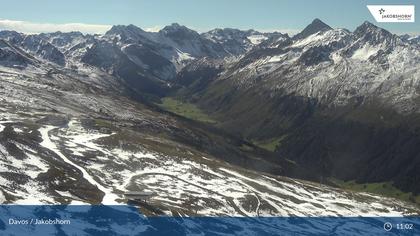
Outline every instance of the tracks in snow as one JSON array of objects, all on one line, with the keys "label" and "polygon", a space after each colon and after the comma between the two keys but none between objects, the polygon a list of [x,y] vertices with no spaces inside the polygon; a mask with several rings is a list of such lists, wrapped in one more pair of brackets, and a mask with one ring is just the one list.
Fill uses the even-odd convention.
[{"label": "tracks in snow", "polygon": [[50,131],[57,128],[58,127],[50,126],[45,126],[47,127],[43,127],[39,130],[41,134],[43,141],[40,145],[52,151],[56,154],[65,162],[82,172],[83,178],[84,178],[90,183],[95,186],[101,191],[105,194],[102,200],[102,204],[107,205],[116,205],[120,204],[115,200],[119,198],[119,197],[110,190],[98,182],[82,167],[78,165],[65,156],[51,140],[49,134]]}]

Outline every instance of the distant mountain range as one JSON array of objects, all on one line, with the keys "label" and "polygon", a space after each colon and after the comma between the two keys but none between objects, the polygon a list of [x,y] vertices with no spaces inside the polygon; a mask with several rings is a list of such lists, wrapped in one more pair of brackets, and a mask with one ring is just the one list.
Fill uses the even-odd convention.
[{"label": "distant mountain range", "polygon": [[12,31],[0,31],[0,66],[25,71],[29,71],[48,65],[67,74],[88,73],[99,73],[113,78],[112,85],[131,97],[146,102],[154,102],[163,97],[170,96],[194,104],[217,121],[217,127],[253,143],[266,142],[275,142],[275,155],[296,164],[296,168],[284,174],[318,181],[333,178],[363,182],[391,182],[400,189],[409,192],[420,193],[420,135],[420,37],[395,35],[366,21],[352,32],[345,29],[335,29],[316,19],[301,32],[292,37],[278,32],[263,33],[252,30],[216,29],[201,34],[184,26],[173,24],[165,27],[158,32],[147,32],[133,25],[123,26],[113,26],[105,35],[85,35],[78,32],[66,33],[48,33],[28,35]]},{"label": "distant mountain range", "polygon": [[344,180],[355,180],[359,182],[393,182],[397,187],[406,191],[419,193],[420,189],[414,180],[420,178],[419,134],[420,90],[420,46],[415,37],[397,36],[366,21],[353,32],[345,29],[334,29],[317,19],[301,32],[293,37],[266,40],[235,60],[227,62],[219,59],[203,59],[190,63],[178,73],[177,80],[181,87],[175,92],[176,96],[195,103],[214,117],[218,117],[220,121],[219,126],[256,143],[270,143],[276,146],[277,156],[292,160],[305,169],[295,172],[297,176],[313,179],[337,178]]},{"label": "distant mountain range", "polygon": [[[124,26],[120,25],[112,27],[105,35],[84,35],[78,32],[64,33],[57,32],[34,35],[27,35],[12,31],[0,31],[0,38],[6,40],[12,44],[39,58],[62,66],[75,67],[82,63],[97,67],[121,78],[135,90],[147,93],[160,94],[167,89],[167,81],[175,78],[177,72],[190,62],[202,58],[219,58],[237,57],[248,51],[255,45],[266,39],[274,37],[287,37],[279,33],[262,33],[252,30],[244,31],[233,29],[216,29],[202,34],[175,23],[165,27],[157,33],[145,31],[133,25]],[[23,66],[26,62],[18,63],[14,66]]]}]

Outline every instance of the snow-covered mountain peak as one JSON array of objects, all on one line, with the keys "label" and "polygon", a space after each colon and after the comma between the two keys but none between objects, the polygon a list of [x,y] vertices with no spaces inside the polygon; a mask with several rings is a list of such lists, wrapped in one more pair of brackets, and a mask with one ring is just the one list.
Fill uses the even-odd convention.
[{"label": "snow-covered mountain peak", "polygon": [[15,31],[5,30],[1,31],[0,32],[0,39],[4,39],[13,43],[14,43],[18,42],[22,40],[24,36],[22,33],[19,33]]},{"label": "snow-covered mountain peak", "polygon": [[113,37],[118,36],[121,41],[126,42],[137,42],[142,40],[149,39],[148,33],[149,35],[149,33],[134,25],[130,24],[131,25],[117,25],[113,26],[110,30],[106,32],[105,36],[113,38]]},{"label": "snow-covered mountain peak", "polygon": [[385,30],[368,21],[364,21],[361,25],[357,27],[354,33],[357,34],[362,34],[371,31],[380,31]]},{"label": "snow-covered mountain peak", "polygon": [[105,33],[108,34],[120,34],[131,33],[141,33],[146,32],[140,28],[132,24],[128,24],[130,25],[116,25],[112,26],[112,28]]},{"label": "snow-covered mountain peak", "polygon": [[[318,31],[304,38],[296,38],[287,41],[277,47],[271,47],[265,43],[246,54],[236,63],[232,65],[222,78],[232,79],[237,86],[248,88],[254,86],[266,86],[270,90],[276,90],[316,99],[322,103],[340,105],[346,104],[356,97],[378,99],[390,106],[404,112],[420,109],[416,100],[418,96],[417,90],[419,74],[420,48],[417,44],[406,42],[397,36],[366,21],[353,32],[343,29],[331,29]],[[350,89],[341,90],[342,86]]]},{"label": "snow-covered mountain peak", "polygon": [[384,42],[388,44],[392,43],[396,43],[397,41],[401,41],[397,36],[384,29],[380,28],[373,24],[367,21],[366,20],[363,24],[356,28],[356,29],[353,34],[357,38],[359,38],[366,42],[367,42],[373,45],[384,43]]},{"label": "snow-covered mountain peak", "polygon": [[95,37],[96,36],[87,34],[85,35],[79,32],[56,32],[52,33],[43,33],[39,35],[39,36],[53,45],[63,53],[67,56],[78,54],[74,52],[77,51],[81,48],[85,48],[87,43],[88,42],[92,43]]},{"label": "snow-covered mountain peak", "polygon": [[75,31],[71,32],[61,32],[57,31],[59,32],[47,33],[42,33],[38,35],[43,38],[44,38],[54,45],[58,47],[65,47],[69,44],[76,40],[80,40],[84,38],[91,37],[93,36],[89,35],[84,35],[83,33]]},{"label": "snow-covered mountain peak", "polygon": [[329,29],[331,30],[317,32],[302,39],[296,41],[292,46],[293,47],[311,47],[318,46],[333,45],[342,44],[349,41],[351,34],[348,30],[344,29]]},{"label": "snow-covered mountain peak", "polygon": [[332,28],[328,25],[322,21],[320,19],[316,18],[307,26],[301,32],[294,36],[294,39],[302,39],[307,37],[313,34],[324,31],[331,30]]},{"label": "snow-covered mountain peak", "polygon": [[48,33],[42,33],[38,34],[41,36],[48,37],[83,37],[84,35],[84,34],[78,31],[65,32],[57,31],[56,32]]},{"label": "snow-covered mountain peak", "polygon": [[[406,51],[409,55],[414,54],[418,53],[418,49],[415,49],[410,43],[405,41],[398,36],[367,21],[366,20],[363,24],[356,28],[356,29],[353,33],[353,43],[344,50],[344,53],[353,59],[365,61],[369,59],[373,62],[375,61],[380,64],[386,69],[390,67],[390,60],[392,60],[396,54],[401,54],[395,51]],[[404,61],[407,56],[403,55],[400,55],[400,60]],[[412,60],[413,58],[408,59]]]},{"label": "snow-covered mountain peak", "polygon": [[222,45],[226,51],[235,56],[240,55],[245,53],[264,42],[267,45],[278,41],[275,39],[282,40],[286,36],[278,32],[264,33],[252,29],[248,30],[242,30],[230,28],[217,28],[202,34],[206,38],[214,42]]},{"label": "snow-covered mountain peak", "polygon": [[173,23],[170,25],[166,26],[158,32],[160,34],[173,39],[177,39],[179,40],[191,38],[195,38],[200,37],[199,33],[198,33],[195,31],[177,23]]},{"label": "snow-covered mountain peak", "polygon": [[254,31],[245,31],[237,29],[227,28],[217,28],[202,34],[203,37],[210,40],[215,43],[221,44],[227,52],[233,55],[237,55],[242,54],[249,50],[255,44],[257,44],[257,38],[254,39],[254,35],[258,35],[266,39],[266,37],[258,32]]},{"label": "snow-covered mountain peak", "polygon": [[214,29],[209,31],[205,33],[203,33],[204,36],[215,41],[223,41],[240,38],[240,37],[244,37],[245,35],[249,34],[248,31],[243,31],[238,29],[228,28],[216,28]]},{"label": "snow-covered mountain peak", "polygon": [[26,50],[36,54],[38,56],[48,61],[61,65],[65,65],[66,62],[64,54],[56,47],[49,42],[41,36],[39,35],[26,35],[21,43]]}]

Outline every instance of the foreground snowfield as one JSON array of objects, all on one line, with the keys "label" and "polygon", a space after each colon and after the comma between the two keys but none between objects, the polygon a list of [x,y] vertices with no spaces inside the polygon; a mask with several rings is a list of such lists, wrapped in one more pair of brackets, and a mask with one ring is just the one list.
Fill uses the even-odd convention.
[{"label": "foreground snowfield", "polygon": [[[67,71],[56,70],[52,73],[33,68],[22,71],[0,67],[0,79],[3,87],[0,92],[0,202],[4,204],[107,204],[127,204],[122,194],[127,191],[152,191],[157,195],[148,202],[149,209],[141,205],[139,210],[148,215],[211,216],[393,216],[419,214],[419,210],[413,205],[393,199],[380,197],[365,193],[354,193],[314,183],[250,171],[227,163],[220,157],[211,156],[206,150],[200,151],[195,147],[184,144],[168,136],[175,132],[188,140],[202,141],[204,137],[197,137],[197,131],[186,126],[169,116],[152,111],[117,94],[112,78],[93,70],[73,72],[69,75]],[[99,128],[91,124],[96,122],[97,117],[105,117]]]},{"label": "foreground snowfield", "polygon": [[[376,196],[370,194],[349,192],[314,183],[282,177],[277,177],[242,169],[209,157],[192,155],[178,156],[170,156],[150,151],[139,145],[128,146],[128,141],[113,142],[121,133],[85,128],[79,119],[73,118],[67,124],[58,126],[50,125],[39,126],[40,139],[38,145],[14,141],[15,151],[11,154],[11,148],[0,144],[1,159],[0,171],[9,175],[0,175],[0,202],[5,203],[28,204],[100,204],[113,205],[126,203],[122,193],[129,191],[153,191],[156,195],[148,204],[168,215],[189,216],[193,215],[212,216],[397,216],[415,214],[419,211],[412,206],[397,200]],[[30,135],[33,131],[21,122],[9,120],[4,120],[0,127],[0,136],[7,128],[17,134]],[[56,176],[45,181],[41,176],[50,175],[54,165],[63,165],[65,175],[60,177]],[[70,188],[66,187],[72,181],[79,183]],[[52,159],[46,158],[45,154],[49,155]],[[13,177],[18,175],[20,180]]]}]

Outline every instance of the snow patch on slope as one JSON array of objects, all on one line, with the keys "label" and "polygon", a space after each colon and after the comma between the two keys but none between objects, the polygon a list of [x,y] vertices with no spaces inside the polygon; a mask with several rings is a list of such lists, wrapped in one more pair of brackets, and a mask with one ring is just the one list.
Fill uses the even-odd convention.
[{"label": "snow patch on slope", "polygon": [[369,57],[376,54],[379,50],[379,48],[372,46],[368,44],[363,47],[359,49],[354,52],[351,58],[353,59],[360,60],[365,60],[369,59]]},{"label": "snow patch on slope", "polygon": [[269,38],[268,37],[263,35],[251,35],[247,37],[250,42],[254,45],[258,45],[259,44],[265,40]]}]

